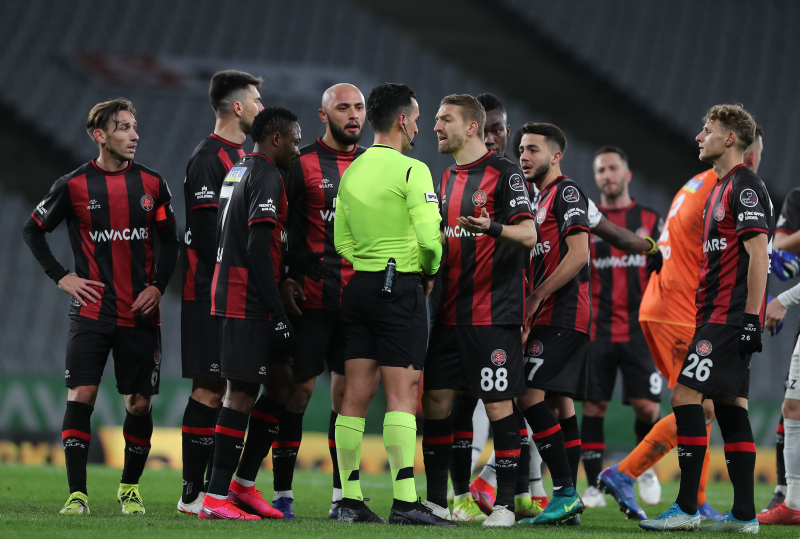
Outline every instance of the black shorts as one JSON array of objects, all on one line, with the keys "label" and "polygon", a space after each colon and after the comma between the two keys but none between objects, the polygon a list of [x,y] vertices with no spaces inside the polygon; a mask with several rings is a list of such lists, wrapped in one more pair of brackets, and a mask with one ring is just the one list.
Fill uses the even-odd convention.
[{"label": "black shorts", "polygon": [[66,354],[65,386],[70,387],[99,385],[110,352],[112,352],[118,392],[123,395],[138,394],[146,396],[158,394],[160,382],[161,350],[161,334],[159,326],[125,327],[80,316],[70,316]]},{"label": "black shorts", "polygon": [[222,381],[220,374],[220,355],[218,323],[215,316],[210,313],[211,301],[181,301],[181,343],[182,377],[194,380]]},{"label": "black shorts", "polygon": [[631,341],[623,343],[616,343],[605,341],[591,341],[588,346],[589,385],[587,398],[591,401],[611,401],[618,370],[622,373],[623,404],[630,404],[630,399],[644,399],[659,403],[664,379],[657,370],[651,353],[643,335],[631,335]]},{"label": "black shorts", "polygon": [[262,384],[267,383],[271,366],[278,364],[290,364],[290,358],[284,354],[275,353],[271,349],[272,324],[266,320],[257,320],[217,317],[220,345],[221,375],[222,379]]},{"label": "black shorts", "polygon": [[290,316],[290,321],[298,340],[292,363],[292,369],[295,374],[308,377],[317,377],[324,371],[326,361],[330,372],[344,374],[344,362],[345,332],[339,311],[326,309],[312,308],[302,308],[302,316]]},{"label": "black shorts", "polygon": [[420,274],[399,274],[395,276],[392,292],[386,295],[382,292],[384,272],[356,272],[343,290],[341,316],[346,330],[345,359],[365,358],[377,360],[380,366],[414,367],[417,371],[423,369],[425,357],[427,336],[427,324],[426,305]]},{"label": "black shorts", "polygon": [[490,401],[511,399],[525,394],[524,372],[521,345],[520,327],[516,325],[510,326],[453,326],[436,323],[432,331],[427,356],[425,361],[424,382],[424,390],[453,389],[463,389],[472,396]]},{"label": "black shorts", "polygon": [[564,328],[545,326],[534,326],[529,333],[524,350],[526,384],[527,388],[543,390],[550,394],[567,396],[576,399],[585,399],[587,395],[587,386],[588,370],[587,359],[588,335],[577,331]]},{"label": "black shorts", "polygon": [[741,328],[737,326],[707,323],[697,328],[677,380],[681,384],[711,397],[718,396],[734,401],[739,397],[748,398],[750,379],[750,362],[752,354],[742,356],[739,349],[739,342],[741,335]]}]

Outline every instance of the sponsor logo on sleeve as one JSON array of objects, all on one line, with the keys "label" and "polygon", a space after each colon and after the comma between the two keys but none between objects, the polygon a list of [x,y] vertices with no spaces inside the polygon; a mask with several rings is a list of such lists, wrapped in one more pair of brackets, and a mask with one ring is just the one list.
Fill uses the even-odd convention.
[{"label": "sponsor logo on sleeve", "polygon": [[211,199],[215,198],[215,190],[209,190],[205,185],[201,187],[201,190],[195,193],[195,198],[198,200],[202,200]]},{"label": "sponsor logo on sleeve", "polygon": [[755,207],[758,203],[758,199],[757,195],[753,189],[747,188],[742,191],[740,195],[740,202],[747,207]]},{"label": "sponsor logo on sleeve", "polygon": [[514,191],[524,191],[525,187],[524,186],[524,180],[520,174],[514,173],[509,178],[509,184],[510,188]]},{"label": "sponsor logo on sleeve", "polygon": [[438,203],[438,198],[436,194],[437,193],[427,192],[426,191],[425,196],[426,202]]},{"label": "sponsor logo on sleeve", "polygon": [[579,198],[579,192],[577,188],[573,186],[567,186],[562,192],[562,196],[564,200],[568,203],[573,203],[578,202]]}]

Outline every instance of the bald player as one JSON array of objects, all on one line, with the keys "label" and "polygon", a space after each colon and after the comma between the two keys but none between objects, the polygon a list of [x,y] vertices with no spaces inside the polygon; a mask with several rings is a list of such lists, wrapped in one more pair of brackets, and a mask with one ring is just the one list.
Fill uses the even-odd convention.
[{"label": "bald player", "polygon": [[[651,276],[639,310],[639,321],[659,371],[668,379],[669,388],[673,390],[695,331],[696,296],[703,259],[703,211],[707,198],[719,179],[712,168],[689,180],[681,189],[673,200],[658,243],[663,256],[663,266],[660,272]],[[677,428],[675,414],[670,414],[659,421],[632,452],[618,464],[603,471],[599,476],[601,487],[615,498],[623,512],[630,518],[647,519],[646,515],[636,501],[632,488],[634,480],[657,462],[677,444]],[[723,516],[708,504],[705,496],[710,452],[706,451],[698,494],[698,509],[704,521],[718,521]],[[743,163],[755,173],[758,169],[763,148],[762,130],[757,128],[754,140],[743,155]],[[709,398],[704,405],[708,436],[714,418],[713,403]]]},{"label": "bald player", "polygon": [[342,494],[338,471],[335,438],[335,422],[344,391],[344,332],[340,317],[341,291],[353,274],[353,266],[336,253],[334,245],[334,226],[335,202],[342,174],[365,149],[357,144],[361,137],[366,113],[364,96],[356,86],[342,83],[328,88],[323,94],[319,117],[326,127],[325,135],[301,149],[300,156],[291,169],[286,184],[289,209],[288,226],[288,245],[283,265],[286,269],[278,288],[299,341],[292,365],[296,388],[281,424],[279,434],[273,446],[274,506],[284,513],[284,518],[294,518],[292,479],[302,435],[303,417],[313,392],[316,378],[324,371],[326,363],[332,378],[331,390],[332,408],[329,424],[329,444],[333,467],[333,495],[329,518],[336,518]]}]

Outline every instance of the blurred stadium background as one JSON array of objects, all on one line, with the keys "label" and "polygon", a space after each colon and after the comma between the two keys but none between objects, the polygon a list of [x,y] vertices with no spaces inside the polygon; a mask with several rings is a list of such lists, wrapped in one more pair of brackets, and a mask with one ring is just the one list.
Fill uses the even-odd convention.
[{"label": "blurred stadium background", "polygon": [[[665,215],[676,189],[706,166],[698,161],[695,138],[707,107],[720,102],[741,102],[765,129],[765,148],[760,171],[778,209],[800,173],[800,70],[800,4],[792,0],[674,0],[667,2],[628,0],[455,0],[387,2],[364,0],[188,0],[123,2],[115,0],[4,0],[0,5],[0,161],[0,305],[0,461],[60,461],[60,426],[66,394],[62,379],[69,299],[48,280],[22,242],[21,228],[34,206],[57,178],[97,155],[83,128],[89,108],[97,102],[119,96],[130,98],[138,109],[140,141],[136,159],[166,176],[183,231],[182,183],[186,162],[196,144],[214,128],[207,96],[208,80],[219,69],[239,68],[264,77],[263,103],[287,106],[299,115],[305,144],[325,132],[316,114],[323,90],[335,82],[353,82],[367,94],[373,85],[386,81],[406,82],[416,90],[423,115],[413,156],[427,162],[435,176],[451,164],[451,158],[437,154],[432,120],[441,96],[452,93],[494,93],[505,103],[512,131],[527,121],[550,121],[562,127],[570,140],[562,170],[581,184],[589,196],[599,197],[590,169],[594,147],[616,143],[629,153],[634,177],[632,195]],[[771,449],[799,312],[790,311],[783,331],[777,338],[764,337],[765,351],[753,360],[751,417],[759,448]],[[164,353],[162,391],[153,408],[157,427],[179,427],[190,385],[180,378],[179,270],[162,303]],[[120,425],[124,413],[109,363],[94,417],[95,425]],[[608,445],[624,451],[633,445],[632,412],[615,405]],[[321,379],[305,424],[308,430],[327,430],[328,380]],[[73,262],[64,226],[49,237],[55,254],[68,268]],[[379,401],[368,428],[377,433],[382,413]],[[773,279],[769,287],[773,296],[791,285]],[[361,143],[369,146],[373,136],[367,127]],[[304,443],[301,458],[314,444]]]}]

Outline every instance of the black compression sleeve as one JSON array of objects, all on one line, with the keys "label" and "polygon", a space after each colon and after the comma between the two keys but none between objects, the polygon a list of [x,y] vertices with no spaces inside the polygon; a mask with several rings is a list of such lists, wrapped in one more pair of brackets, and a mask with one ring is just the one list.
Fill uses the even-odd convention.
[{"label": "black compression sleeve", "polygon": [[179,255],[180,247],[177,229],[177,223],[174,219],[171,223],[161,226],[155,227],[159,238],[160,246],[159,256],[156,265],[154,280],[150,283],[158,289],[163,294],[176,267]]},{"label": "black compression sleeve", "polygon": [[248,235],[247,250],[248,257],[252,271],[252,276],[256,284],[260,297],[265,304],[269,313],[279,318],[285,317],[285,313],[276,284],[270,247],[270,242],[272,231],[272,224],[263,223],[250,226]]},{"label": "black compression sleeve", "polygon": [[62,266],[54,256],[50,248],[45,235],[46,233],[31,216],[23,227],[23,239],[47,275],[57,284],[57,283],[70,272]]},{"label": "black compression sleeve", "polygon": [[197,251],[198,257],[208,268],[214,268],[216,261],[216,255],[217,243],[216,236],[217,218],[218,212],[216,208],[202,208],[193,211],[192,215],[194,224],[192,229],[191,246]]}]

